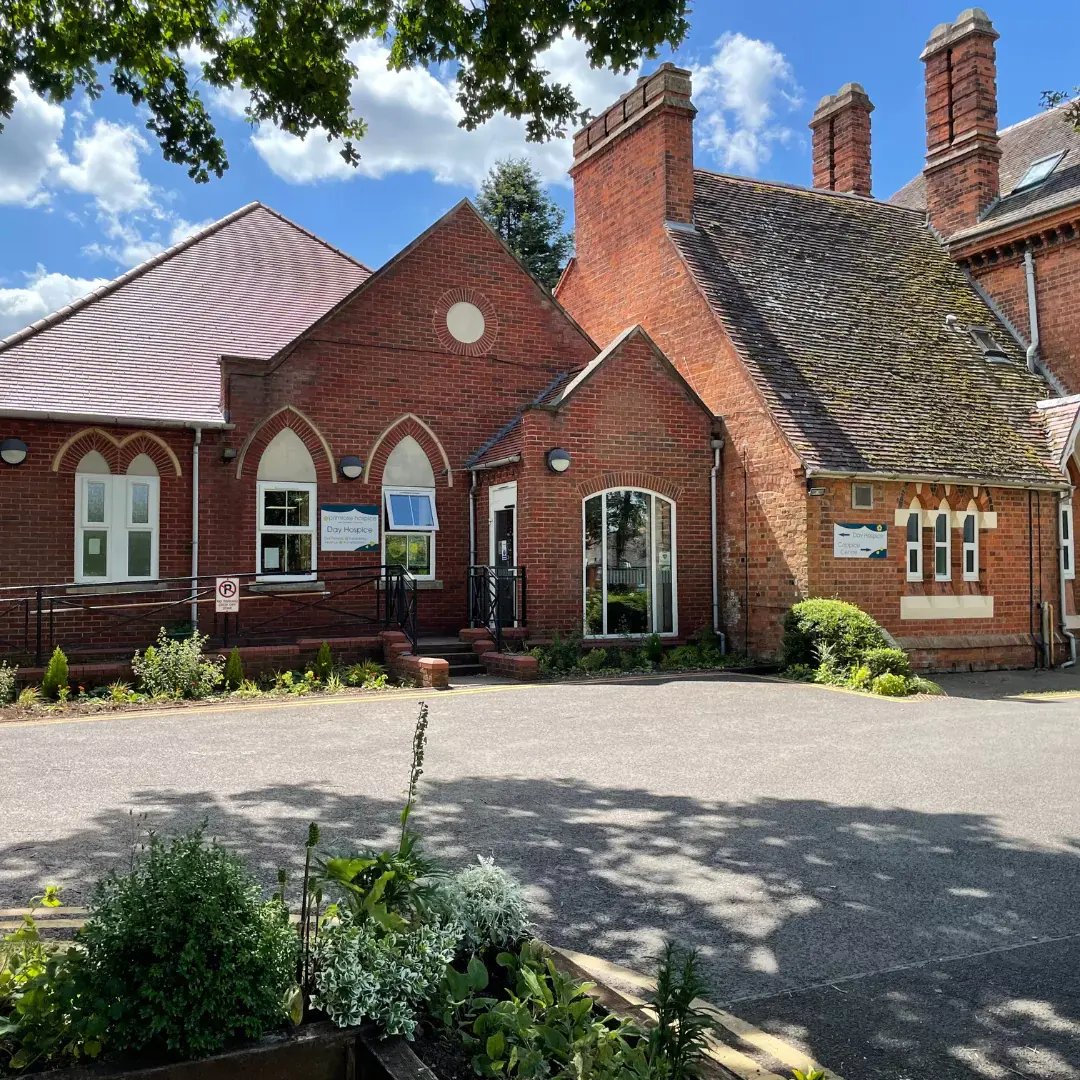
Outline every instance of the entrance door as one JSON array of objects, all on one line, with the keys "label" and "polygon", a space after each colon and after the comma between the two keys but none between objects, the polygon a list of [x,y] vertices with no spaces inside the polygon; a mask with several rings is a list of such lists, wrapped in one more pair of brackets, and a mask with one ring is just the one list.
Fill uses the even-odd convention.
[{"label": "entrance door", "polygon": [[501,625],[506,628],[516,625],[516,576],[517,558],[516,535],[516,481],[494,487],[490,491],[490,541],[489,548],[490,564],[494,570],[495,585]]}]

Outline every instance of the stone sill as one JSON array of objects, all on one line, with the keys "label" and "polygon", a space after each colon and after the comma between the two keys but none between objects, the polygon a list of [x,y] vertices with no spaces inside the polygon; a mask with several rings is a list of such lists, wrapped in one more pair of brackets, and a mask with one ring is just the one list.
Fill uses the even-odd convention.
[{"label": "stone sill", "polygon": [[[415,585],[416,591],[421,591],[444,590],[444,584],[442,580],[416,580]],[[380,577],[377,587],[382,591],[385,587],[385,580]]]},{"label": "stone sill", "polygon": [[319,593],[328,594],[329,590],[326,587],[324,582],[317,580],[291,581],[268,581],[256,581],[248,586],[249,593],[261,595],[268,595],[294,593]]}]

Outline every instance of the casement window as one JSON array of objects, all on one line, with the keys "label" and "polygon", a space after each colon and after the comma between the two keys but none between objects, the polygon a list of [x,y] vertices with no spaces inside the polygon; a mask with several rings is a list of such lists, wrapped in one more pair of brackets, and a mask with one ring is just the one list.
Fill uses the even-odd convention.
[{"label": "casement window", "polygon": [[153,460],[142,454],[133,460],[126,475],[111,475],[107,462],[98,452],[92,452],[84,457],[76,472],[75,581],[82,583],[95,583],[152,580],[158,577],[158,553],[160,481]]},{"label": "casement window", "polygon": [[675,504],[665,497],[644,490],[613,489],[589,497],[583,502],[584,552],[584,632],[589,637],[631,634],[673,634],[677,631],[675,543]]},{"label": "casement window", "polygon": [[385,560],[388,565],[401,567],[417,578],[430,578],[434,577],[435,535],[439,529],[434,489],[408,488],[385,488],[384,501],[386,529],[384,535]]},{"label": "casement window", "polygon": [[1075,551],[1073,507],[1071,501],[1063,501],[1060,506],[1061,565],[1063,576],[1066,580],[1074,580],[1076,575],[1075,566]]},{"label": "casement window", "polygon": [[873,509],[874,501],[873,495],[874,495],[873,485],[866,483],[852,483],[852,509]]},{"label": "casement window", "polygon": [[911,581],[923,581],[923,561],[921,519],[921,511],[917,509],[911,509],[908,515],[906,529],[906,580]]},{"label": "casement window", "polygon": [[934,528],[934,576],[936,581],[951,581],[951,539],[950,512],[944,504],[935,515]]},{"label": "casement window", "polygon": [[298,579],[310,577],[316,569],[316,487],[315,483],[259,481],[258,488],[257,572],[264,575],[283,576]]},{"label": "casement window", "polygon": [[979,581],[979,531],[977,510],[969,508],[963,519],[962,570],[963,581]]}]

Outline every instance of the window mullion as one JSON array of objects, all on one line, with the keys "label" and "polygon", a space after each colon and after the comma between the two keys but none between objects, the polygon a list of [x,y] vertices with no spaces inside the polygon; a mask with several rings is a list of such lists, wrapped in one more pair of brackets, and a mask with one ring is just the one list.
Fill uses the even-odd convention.
[{"label": "window mullion", "polygon": [[608,632],[607,623],[607,613],[608,605],[607,594],[608,572],[608,535],[607,502],[606,494],[601,494],[601,572],[601,612],[602,616],[601,627],[602,635],[606,636]]}]

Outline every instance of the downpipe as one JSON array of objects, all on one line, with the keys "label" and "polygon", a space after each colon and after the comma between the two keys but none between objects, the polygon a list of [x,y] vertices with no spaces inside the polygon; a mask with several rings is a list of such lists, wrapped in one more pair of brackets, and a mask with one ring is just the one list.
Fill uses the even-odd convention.
[{"label": "downpipe", "polygon": [[1077,640],[1075,634],[1065,626],[1067,599],[1067,588],[1064,567],[1064,555],[1066,540],[1063,533],[1064,517],[1061,507],[1071,499],[1071,492],[1062,492],[1059,497],[1059,506],[1057,515],[1058,523],[1059,563],[1059,610],[1062,624],[1061,629],[1064,637],[1069,643],[1070,658],[1059,666],[1064,669],[1074,666],[1077,661]]},{"label": "downpipe", "polygon": [[1036,295],[1036,285],[1034,260],[1032,251],[1030,247],[1024,250],[1024,266],[1029,317],[1029,325],[1030,343],[1026,351],[1026,361],[1029,372],[1033,374],[1039,374],[1038,363],[1040,344],[1040,339]]},{"label": "downpipe", "polygon": [[724,442],[722,437],[716,437],[711,440],[711,447],[713,451],[713,462],[710,473],[710,516],[711,538],[711,578],[712,600],[712,627],[719,640],[721,654],[727,654],[726,634],[720,629],[720,617],[718,571],[719,567],[718,550],[717,485],[717,480]]},{"label": "downpipe", "polygon": [[200,449],[202,438],[202,427],[194,427],[194,433],[192,455],[192,514],[191,559],[192,594],[190,619],[193,633],[198,629],[199,532],[200,484]]}]

